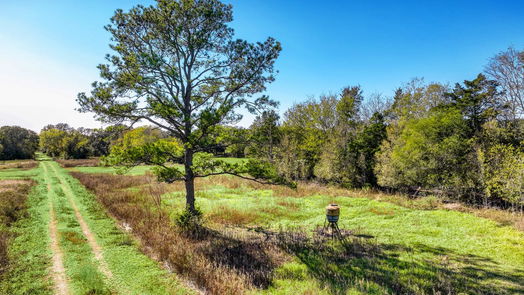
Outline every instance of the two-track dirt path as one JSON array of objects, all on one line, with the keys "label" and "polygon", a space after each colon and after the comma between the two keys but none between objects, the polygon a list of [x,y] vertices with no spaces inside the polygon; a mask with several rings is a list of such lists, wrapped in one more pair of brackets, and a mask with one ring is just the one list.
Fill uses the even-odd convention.
[{"label": "two-track dirt path", "polygon": [[[52,259],[52,264],[51,275],[53,279],[55,288],[55,294],[60,295],[68,295],[72,293],[70,283],[72,278],[68,278],[66,268],[64,265],[64,252],[60,245],[61,234],[59,228],[59,220],[57,216],[56,204],[60,201],[59,198],[65,198],[69,208],[71,208],[85,238],[97,263],[98,270],[103,274],[110,285],[109,281],[113,278],[113,274],[104,258],[102,249],[96,240],[95,236],[87,224],[74,199],[74,192],[62,173],[57,170],[61,169],[55,162],[49,161],[41,161],[42,165],[47,189],[47,197],[49,205],[49,214],[50,218],[49,223],[49,231],[51,243]],[[59,190],[64,194],[56,194]],[[131,294],[131,292],[124,292],[124,294]]]},{"label": "two-track dirt path", "polygon": [[[183,285],[177,277],[164,269],[156,262],[140,252],[119,228],[115,221],[105,214],[96,204],[95,197],[55,162],[49,159],[40,162],[43,174],[49,211],[49,225],[50,247],[52,255],[52,264],[50,270],[50,276],[54,285],[54,294],[60,295],[91,294],[149,294],[153,295],[174,294],[195,294],[194,290]],[[94,282],[93,276],[97,277]]]},{"label": "two-track dirt path", "polygon": [[51,275],[53,279],[55,287],[55,294],[62,295],[66,295],[70,294],[64,265],[63,260],[63,254],[61,248],[60,250],[59,241],[56,216],[53,204],[51,200],[51,188],[52,190],[51,184],[50,173],[48,169],[47,165],[43,164],[45,179],[47,190],[47,198],[49,203],[50,213],[49,231],[50,235],[52,256],[52,271]]},{"label": "two-track dirt path", "polygon": [[59,181],[61,189],[65,194],[71,207],[73,208],[76,218],[81,227],[82,231],[90,246],[93,253],[99,264],[99,270],[109,279],[113,277],[113,275],[108,265],[103,256],[102,249],[98,244],[96,240],[94,235],[87,224],[84,218],[80,212],[73,198],[73,192],[70,186],[61,174],[58,173],[56,166],[52,165],[52,169],[54,173],[57,177]]}]

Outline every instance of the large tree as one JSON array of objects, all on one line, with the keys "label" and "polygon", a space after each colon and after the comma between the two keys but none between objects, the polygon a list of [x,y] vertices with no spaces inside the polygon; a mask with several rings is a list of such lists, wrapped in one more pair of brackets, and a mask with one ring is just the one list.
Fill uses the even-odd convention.
[{"label": "large tree", "polygon": [[482,130],[483,124],[498,117],[502,113],[506,107],[501,101],[501,93],[498,88],[498,83],[494,80],[488,80],[483,74],[479,74],[475,79],[470,81],[465,80],[463,86],[457,82],[453,91],[445,94],[452,100],[449,106],[459,109],[469,126],[470,132],[469,136],[477,136]]},{"label": "large tree", "polygon": [[[83,159],[88,157],[91,152],[89,145],[89,137],[84,134],[87,130],[83,129],[66,128],[62,128],[68,124],[56,125],[57,126],[49,125],[43,128],[40,134],[40,150],[52,157],[61,157],[65,159]],[[55,128],[58,127],[62,129]]]},{"label": "large tree", "polygon": [[38,143],[39,137],[35,132],[18,126],[4,126],[0,128],[0,160],[27,159],[34,158],[35,153],[38,148]]},{"label": "large tree", "polygon": [[500,53],[491,58],[485,70],[489,77],[497,81],[498,83],[504,91],[504,93],[501,97],[507,105],[510,119],[523,118],[524,116],[524,50],[520,51],[510,46],[507,50]]},{"label": "large tree", "polygon": [[125,131],[126,131],[127,127],[123,125],[112,125],[104,128],[89,130],[88,129],[89,147],[92,156],[106,156],[109,154],[111,147],[115,141],[119,139]]},{"label": "large tree", "polygon": [[234,166],[206,157],[206,161],[194,158],[210,144],[209,135],[218,124],[226,124],[238,119],[237,109],[243,106],[252,109],[263,104],[264,100],[251,100],[252,96],[265,90],[265,86],[274,80],[274,63],[282,48],[272,37],[263,42],[252,43],[234,38],[234,30],[227,25],[232,21],[232,7],[217,0],[158,0],[155,5],[147,7],[138,5],[127,12],[118,9],[106,29],[112,36],[112,54],[107,56],[107,64],[98,65],[103,82],[93,82],[91,94],[80,93],[77,100],[82,112],[94,112],[99,120],[116,123],[146,121],[167,131],[184,145],[183,160],[184,168],[183,172],[162,162],[178,157],[165,149],[164,157],[155,157],[160,177],[166,181],[185,180],[187,209],[195,214],[194,178],[224,173],[246,177],[244,173],[251,173],[253,179],[274,176],[274,173],[262,173],[258,166]]}]

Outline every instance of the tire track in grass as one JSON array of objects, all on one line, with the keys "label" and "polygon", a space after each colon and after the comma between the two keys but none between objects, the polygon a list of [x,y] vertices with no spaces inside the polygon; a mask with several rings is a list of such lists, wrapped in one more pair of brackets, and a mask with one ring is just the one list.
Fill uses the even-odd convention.
[{"label": "tire track in grass", "polygon": [[[74,219],[78,232],[85,241],[85,247],[91,257],[95,267],[110,294],[157,295],[178,295],[197,294],[192,288],[183,284],[176,275],[168,272],[157,262],[140,252],[135,241],[120,229],[115,221],[107,215],[105,211],[99,207],[93,195],[72,177],[68,175],[67,171],[54,162],[49,162],[49,170],[53,171],[53,187],[61,192],[62,207],[67,205],[70,219]],[[69,267],[67,257],[70,252],[66,251],[66,268]],[[63,216],[59,214],[58,220]]]},{"label": "tire track in grass", "polygon": [[47,186],[47,198],[49,203],[50,211],[50,217],[49,230],[51,242],[52,260],[52,276],[55,286],[55,294],[60,295],[66,295],[70,294],[66,273],[63,261],[64,261],[62,252],[59,245],[58,236],[57,221],[55,212],[53,204],[51,200],[51,181],[49,177],[49,172],[45,163],[46,162],[42,162],[43,167],[45,175],[45,179]]},{"label": "tire track in grass", "polygon": [[75,216],[77,220],[80,225],[81,229],[89,244],[96,260],[98,261],[99,265],[98,267],[100,272],[109,279],[113,279],[113,275],[108,265],[103,256],[102,249],[98,244],[93,234],[79,210],[73,198],[74,193],[69,185],[58,172],[55,166],[52,164],[52,169],[54,173],[58,179],[62,190],[67,197],[67,199],[74,212]]}]

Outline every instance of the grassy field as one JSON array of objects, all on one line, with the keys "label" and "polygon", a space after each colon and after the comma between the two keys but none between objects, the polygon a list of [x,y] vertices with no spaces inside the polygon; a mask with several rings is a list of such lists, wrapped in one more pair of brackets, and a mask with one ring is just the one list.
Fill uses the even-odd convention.
[{"label": "grassy field", "polygon": [[39,170],[37,169],[23,169],[12,168],[8,169],[1,169],[0,172],[0,179],[23,179],[34,178],[38,176]]},{"label": "grassy field", "polygon": [[[206,215],[205,224],[207,229],[213,231],[213,239],[220,249],[214,249],[213,255],[236,256],[230,259],[222,258],[218,262],[245,274],[244,279],[252,281],[243,287],[247,293],[280,294],[519,294],[524,293],[524,233],[513,227],[467,213],[441,209],[433,203],[438,201],[432,198],[404,202],[406,206],[375,200],[372,192],[356,192],[316,185],[300,185],[298,190],[260,185],[229,177],[213,177],[197,181],[197,204]],[[76,177],[97,193],[99,200],[120,220],[132,223],[134,219],[120,209],[125,206],[130,210],[157,211],[162,209],[172,222],[184,208],[184,194],[181,182],[170,185],[153,183],[148,176],[113,176],[105,174],[74,173]],[[324,224],[324,207],[333,201],[342,206],[340,226],[347,236],[345,245],[327,240],[313,232]],[[184,237],[175,237],[182,245],[189,244],[200,250],[194,253],[212,264],[217,262],[216,258],[210,257],[204,248],[206,238],[181,240]],[[237,265],[235,261],[243,259],[252,265],[248,268]],[[182,269],[190,280],[193,270]],[[259,255],[253,255],[252,247],[257,247]],[[146,240],[148,232],[140,237]]]},{"label": "grassy field", "polygon": [[[87,173],[105,173],[118,174],[120,169],[118,168],[107,166],[77,166],[73,167],[67,167],[68,170],[71,171]],[[124,175],[142,175],[152,170],[152,166],[143,165],[139,165],[132,168],[128,170],[124,170],[122,171]],[[225,161],[229,163],[241,163],[247,161],[246,159],[238,158],[229,158],[226,157],[222,158],[216,158]],[[183,169],[182,165],[176,165],[181,169]],[[75,160],[71,160],[72,163]]]},{"label": "grassy field", "polygon": [[[0,285],[5,294],[185,294],[193,294],[192,290],[182,285],[175,275],[162,268],[158,263],[140,252],[139,246],[134,239],[118,227],[94,200],[90,194],[57,163],[41,157],[40,166],[29,170],[9,169],[0,172],[0,179],[18,179],[30,177],[38,183],[28,196],[27,205],[28,214],[14,225],[12,230],[17,236],[9,244],[8,249],[10,260],[5,276]],[[55,267],[58,256],[64,272],[63,289],[57,288],[57,272]],[[53,248],[54,237],[58,246]]]},{"label": "grassy field", "polygon": [[[113,167],[106,167],[102,166],[98,167],[86,167],[78,166],[80,167],[75,167],[67,168],[67,170],[71,171],[87,173],[101,173],[118,174],[118,169]],[[151,171],[152,167],[150,166],[137,166],[132,168],[127,171],[125,171],[124,175],[142,175],[149,171]]]},{"label": "grassy field", "polygon": [[[72,167],[65,169],[49,159],[41,156],[40,161],[31,164],[11,162],[0,165],[0,196],[17,202],[3,202],[2,212],[16,209],[16,219],[1,219],[0,232],[8,232],[6,259],[0,267],[0,294],[61,294],[61,273],[63,292],[74,294],[196,294],[195,286],[212,294],[524,294],[524,233],[518,230],[522,216],[508,217],[508,213],[477,209],[464,212],[449,210],[435,198],[410,199],[368,191],[354,191],[314,184],[300,183],[297,190],[276,186],[267,186],[228,176],[209,177],[197,181],[197,205],[204,213],[204,227],[181,231],[176,224],[185,202],[183,183],[160,184],[148,173],[150,166],[140,166],[126,175],[116,175],[110,167]],[[344,237],[343,241],[334,240],[322,230],[325,205],[337,202],[342,208],[340,224]]]},{"label": "grassy field", "polygon": [[[300,248],[295,253],[300,263],[282,266],[284,270],[288,267],[306,267],[310,275],[318,277],[320,282],[331,286],[333,290],[345,289],[358,282],[364,282],[361,291],[381,293],[386,292],[432,293],[431,288],[443,291],[460,290],[464,292],[479,293],[490,288],[496,294],[524,292],[524,234],[509,227],[502,227],[494,222],[464,213],[440,210],[415,210],[365,198],[326,196],[321,194],[299,198],[276,194],[270,190],[254,190],[247,188],[230,189],[222,186],[215,186],[199,193],[199,206],[209,214],[212,221],[228,225],[260,226],[275,230],[279,229],[309,231],[322,225],[324,221],[323,208],[333,202],[343,206],[340,227],[350,230],[366,239],[375,246],[378,257],[352,257],[347,261],[337,261],[337,257],[331,257],[315,252],[315,248]],[[273,287],[276,292],[281,288],[290,293],[302,280],[293,280],[292,286],[285,274]],[[166,198],[166,202],[180,209],[182,201],[175,193]],[[329,273],[342,276],[332,281],[324,276]]]},{"label": "grassy field", "polygon": [[[5,247],[8,258],[0,284],[0,293],[5,294],[52,294],[52,283],[48,278],[49,274],[48,272],[51,262],[51,254],[48,246],[49,242],[47,229],[48,213],[48,209],[45,190],[45,185],[37,184],[31,189],[20,207],[24,212],[16,222],[10,225],[9,230],[11,238]],[[7,169],[0,169],[0,191],[4,191],[6,187],[5,183],[9,181],[25,181],[29,179],[36,181],[43,181],[41,168],[25,169],[20,169],[12,168],[12,161]],[[18,187],[16,189],[19,193],[22,189]],[[4,221],[2,225],[5,226]]]}]

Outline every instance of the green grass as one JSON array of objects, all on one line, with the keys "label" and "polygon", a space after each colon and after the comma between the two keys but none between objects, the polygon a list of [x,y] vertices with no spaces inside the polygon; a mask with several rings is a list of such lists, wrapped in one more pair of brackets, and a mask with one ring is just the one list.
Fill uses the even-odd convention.
[{"label": "green grass", "polygon": [[[341,293],[359,292],[379,294],[392,293],[391,285],[400,285],[405,292],[422,294],[431,288],[431,284],[447,284],[455,279],[463,291],[488,289],[498,294],[517,294],[524,291],[524,233],[507,226],[502,226],[493,221],[476,217],[471,214],[444,210],[420,210],[404,208],[390,203],[371,200],[366,198],[332,197],[317,195],[301,198],[274,195],[271,190],[230,189],[218,185],[197,193],[197,205],[209,216],[217,215],[226,220],[240,221],[242,226],[259,226],[275,230],[301,230],[310,231],[324,223],[324,209],[327,204],[335,202],[342,206],[340,227],[364,235],[358,240],[366,240],[380,249],[381,259],[372,259],[355,257],[351,260],[342,262],[327,260],[323,256],[315,257],[313,249],[303,249],[295,254],[296,260],[279,268],[274,285],[262,293],[285,294],[299,290],[313,290],[314,294],[327,292],[325,288],[345,290]],[[173,208],[172,212],[179,212],[184,206],[183,192],[164,195],[164,202]],[[331,272],[325,267],[336,270],[341,277],[339,281],[329,282],[321,274]],[[346,285],[348,281],[356,286]]]},{"label": "green grass", "polygon": [[[307,232],[312,237],[312,230],[324,224],[324,209],[327,204],[335,202],[342,206],[340,227],[353,233],[349,240],[349,249],[336,244],[324,248],[313,243],[291,247],[292,259],[275,269],[273,284],[267,289],[253,292],[265,294],[433,294],[438,290],[443,293],[480,294],[524,294],[524,233],[510,226],[505,226],[493,221],[457,211],[416,209],[365,198],[351,197],[330,197],[322,194],[299,197],[276,195],[271,189],[253,190],[245,186],[235,189],[231,189],[217,183],[212,186],[197,192],[197,204],[204,212],[210,225],[214,227],[228,226],[261,227],[275,231]],[[174,217],[183,210],[185,202],[183,191],[165,194],[162,200]]]},{"label": "green grass", "polygon": [[49,213],[46,196],[46,187],[42,177],[42,168],[37,168],[30,170],[15,171],[13,170],[0,172],[0,179],[26,178],[29,175],[39,183],[33,188],[28,197],[27,204],[28,207],[26,216],[14,224],[11,229],[15,236],[12,240],[9,247],[10,265],[5,275],[5,279],[0,282],[0,293],[13,295],[24,294],[33,294],[37,295],[52,294],[52,287],[48,272],[50,266],[51,254],[48,245],[49,245],[48,230]]},{"label": "green grass", "polygon": [[[66,168],[70,171],[75,171],[85,173],[106,173],[117,174],[118,169],[114,167],[102,167],[104,166],[96,167],[87,167],[77,166],[79,167]],[[144,165],[140,165],[132,168],[124,173],[124,175],[128,175],[132,176],[137,175],[143,175],[152,170],[153,166]],[[245,158],[232,158],[224,157],[216,158],[217,159],[222,160],[228,163],[232,163],[239,164],[249,160]],[[182,165],[178,164],[175,165],[182,169]]]},{"label": "green grass", "polygon": [[[66,168],[68,169],[66,170],[75,171],[86,173],[106,173],[117,174],[117,169],[113,167],[83,167],[79,166],[81,167]],[[137,166],[132,168],[123,175],[143,175],[152,170],[152,166],[148,166],[142,165],[144,166]]]},{"label": "green grass", "polygon": [[[53,294],[53,281],[50,275],[51,262],[50,237],[49,239],[50,205],[54,207],[58,225],[59,243],[64,256],[64,263],[70,291],[75,294],[193,294],[191,290],[181,284],[174,274],[170,274],[156,262],[138,251],[138,242],[119,229],[111,218],[106,215],[96,202],[93,195],[89,193],[58,164],[50,161],[47,157],[40,155],[41,162],[39,167],[31,170],[9,169],[0,172],[0,179],[32,178],[38,182],[28,197],[28,215],[11,226],[16,236],[12,241],[9,248],[11,267],[6,271],[0,284],[0,294]],[[114,277],[108,279],[100,271],[99,266],[74,214],[70,200],[76,204],[102,249],[104,257]],[[47,192],[47,183],[51,184],[51,192]]]},{"label": "green grass", "polygon": [[39,170],[37,169],[31,169],[27,170],[21,169],[3,169],[1,170],[0,171],[0,179],[21,179],[34,178],[38,176]]},{"label": "green grass", "polygon": [[[188,294],[193,293],[188,289],[183,287],[176,277],[160,267],[157,263],[138,251],[136,242],[118,228],[112,219],[108,217],[95,201],[93,195],[86,191],[84,187],[75,179],[68,175],[65,169],[60,168],[57,163],[50,163],[59,181],[66,185],[66,189],[70,191],[69,197],[73,199],[92,232],[96,237],[97,242],[103,249],[103,254],[114,277],[105,284],[114,292],[126,294]],[[82,251],[77,244],[76,250],[72,249],[65,251],[76,255],[71,255],[73,263],[67,268],[75,270],[70,276],[80,281],[79,291],[81,286],[94,286],[90,283],[85,283],[85,278],[97,283],[96,269],[92,270],[87,273],[84,270],[86,264],[89,268],[90,258],[81,263],[75,262],[74,257]],[[83,243],[81,234],[77,235],[79,229],[73,228],[75,235],[80,238],[71,239]],[[104,294],[104,290],[109,290],[105,285],[99,282],[95,286],[100,286],[101,294]],[[67,223],[76,226],[74,220]],[[84,255],[89,258],[89,253]]]},{"label": "green grass", "polygon": [[50,183],[52,188],[48,195],[49,203],[53,206],[58,224],[59,245],[64,255],[64,264],[69,282],[69,286],[73,294],[110,294],[110,289],[106,284],[102,275],[97,268],[98,263],[95,259],[90,246],[83,234],[70,203],[69,198],[64,190],[59,175],[55,174],[56,164],[49,161],[42,162],[44,170],[44,176],[46,183]]}]

